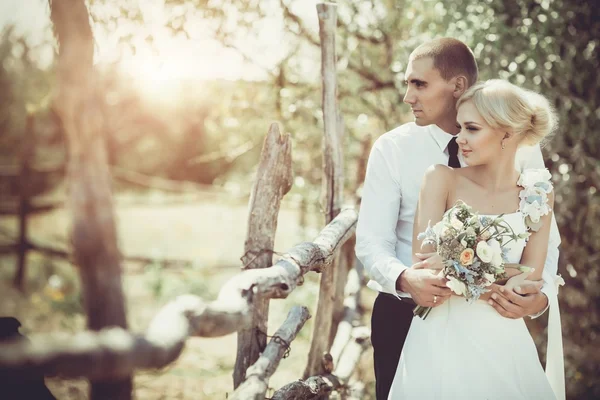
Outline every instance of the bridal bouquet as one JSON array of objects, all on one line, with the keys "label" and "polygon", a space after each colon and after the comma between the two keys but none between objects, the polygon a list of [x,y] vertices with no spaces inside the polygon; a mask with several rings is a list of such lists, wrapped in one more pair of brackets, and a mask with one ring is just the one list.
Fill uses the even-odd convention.
[{"label": "bridal bouquet", "polygon": [[[419,240],[423,239],[422,245],[433,244],[444,263],[444,267],[441,272],[448,280],[447,285],[454,293],[464,296],[469,303],[478,299],[482,294],[490,290],[486,288],[499,279],[505,278],[505,264],[507,245],[511,240],[527,239],[531,233],[515,234],[510,225],[503,220],[503,214],[493,218],[485,216],[480,216],[472,211],[470,207],[460,200],[445,213],[441,221],[432,227],[428,226],[425,232],[418,235]],[[413,313],[425,319],[429,313],[431,307],[416,306]],[[530,268],[522,266],[518,268],[523,272],[529,272]]]}]

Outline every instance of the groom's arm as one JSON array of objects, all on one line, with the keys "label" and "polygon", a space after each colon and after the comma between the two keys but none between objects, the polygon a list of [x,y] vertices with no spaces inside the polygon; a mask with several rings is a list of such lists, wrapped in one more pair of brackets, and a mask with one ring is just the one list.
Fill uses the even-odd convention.
[{"label": "groom's arm", "polygon": [[371,151],[368,161],[356,232],[356,242],[355,251],[358,258],[364,266],[372,280],[378,284],[378,290],[392,294],[407,297],[407,293],[398,292],[396,288],[396,282],[401,273],[408,268],[396,257],[396,229],[402,197],[399,175],[396,160],[401,156],[393,143],[384,135],[376,140]]}]

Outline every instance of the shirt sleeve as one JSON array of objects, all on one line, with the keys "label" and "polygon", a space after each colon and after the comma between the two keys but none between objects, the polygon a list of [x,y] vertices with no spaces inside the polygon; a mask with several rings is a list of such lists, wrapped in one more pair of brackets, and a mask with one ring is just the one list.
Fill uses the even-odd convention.
[{"label": "shirt sleeve", "polygon": [[[558,228],[554,214],[552,214],[551,227],[547,255],[542,276],[544,282],[541,290],[548,298],[552,295],[556,296],[557,292],[554,287],[557,277],[559,253],[559,246],[561,242],[560,234]],[[542,154],[539,145],[527,147],[519,149],[519,157],[518,161],[521,171],[530,168],[545,168]],[[530,316],[532,318],[536,318],[545,313],[549,306],[537,314]]]},{"label": "shirt sleeve", "polygon": [[377,139],[373,146],[368,161],[356,232],[356,254],[371,278],[380,285],[380,291],[404,297],[410,297],[407,293],[397,292],[396,287],[396,282],[401,273],[408,268],[396,257],[396,246],[397,240],[396,229],[402,197],[399,173],[396,164],[400,154],[394,154],[399,149],[384,136]]}]

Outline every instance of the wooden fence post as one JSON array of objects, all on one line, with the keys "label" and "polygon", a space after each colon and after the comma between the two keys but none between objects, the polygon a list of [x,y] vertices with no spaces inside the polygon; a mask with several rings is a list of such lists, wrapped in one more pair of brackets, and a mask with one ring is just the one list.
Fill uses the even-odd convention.
[{"label": "wooden fence post", "polygon": [[[93,66],[93,36],[89,20],[89,13],[83,0],[52,0],[50,4],[52,21],[59,44],[57,75],[57,91],[53,106],[59,116],[68,141],[69,155],[68,171],[70,204],[73,214],[71,234],[75,261],[78,267],[82,284],[82,293],[88,328],[97,331],[108,326],[127,328],[124,298],[121,281],[120,255],[117,244],[110,185],[110,179],[106,156],[105,133],[109,126],[102,113],[104,97],[98,93]],[[125,400],[131,399],[132,385],[131,375],[114,381],[91,381],[90,398],[94,400],[98,399]]]},{"label": "wooden fence post", "polygon": [[[289,135],[281,135],[277,126],[274,122],[271,126],[265,139],[255,182],[253,186],[249,202],[249,211],[247,233],[245,244],[245,253],[242,259],[247,269],[267,268],[272,266],[273,248],[281,199],[292,187],[291,142]],[[233,375],[235,389],[245,380],[246,370],[254,364],[265,347],[268,322],[269,299],[258,295],[253,300],[253,309],[252,322],[249,327],[238,332],[237,356]]]},{"label": "wooden fence post", "polygon": [[[321,3],[317,6],[321,43],[321,55],[322,59],[321,68],[323,91],[322,95],[324,126],[322,194],[324,198],[324,206],[327,224],[340,212],[343,192],[342,146],[338,126],[336,75],[335,34],[337,19],[335,3]],[[330,345],[330,334],[332,327],[332,320],[336,287],[337,255],[332,264],[322,271],[318,304],[308,362],[304,372],[304,378],[329,372],[323,364],[323,357]]]},{"label": "wooden fence post", "polygon": [[290,345],[296,336],[310,316],[307,308],[303,306],[294,306],[288,314],[288,316],[280,328],[276,331],[268,345],[264,350],[257,362],[248,369],[248,377],[229,398],[232,400],[261,400],[265,399],[265,395],[268,388],[268,383],[270,378],[276,370],[282,357],[284,357],[286,352],[290,350]]},{"label": "wooden fence post", "polygon": [[19,236],[17,246],[18,254],[17,265],[14,280],[14,286],[23,291],[25,288],[25,279],[28,244],[27,219],[30,207],[31,185],[31,162],[34,155],[35,146],[34,123],[34,116],[30,114],[27,117],[26,126],[23,137],[22,147],[20,157],[20,167],[18,179],[19,193],[19,205],[18,209],[19,215]]}]

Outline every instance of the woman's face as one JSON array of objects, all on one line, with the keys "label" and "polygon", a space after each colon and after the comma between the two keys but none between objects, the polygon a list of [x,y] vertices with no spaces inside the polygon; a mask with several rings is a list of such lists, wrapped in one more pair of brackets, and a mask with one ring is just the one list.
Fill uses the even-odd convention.
[{"label": "woman's face", "polygon": [[460,105],[457,114],[457,121],[461,130],[457,136],[457,141],[465,163],[470,166],[486,164],[498,156],[499,152],[502,151],[501,142],[503,138],[504,132],[491,128],[480,115],[475,106],[471,101],[466,101]]}]

